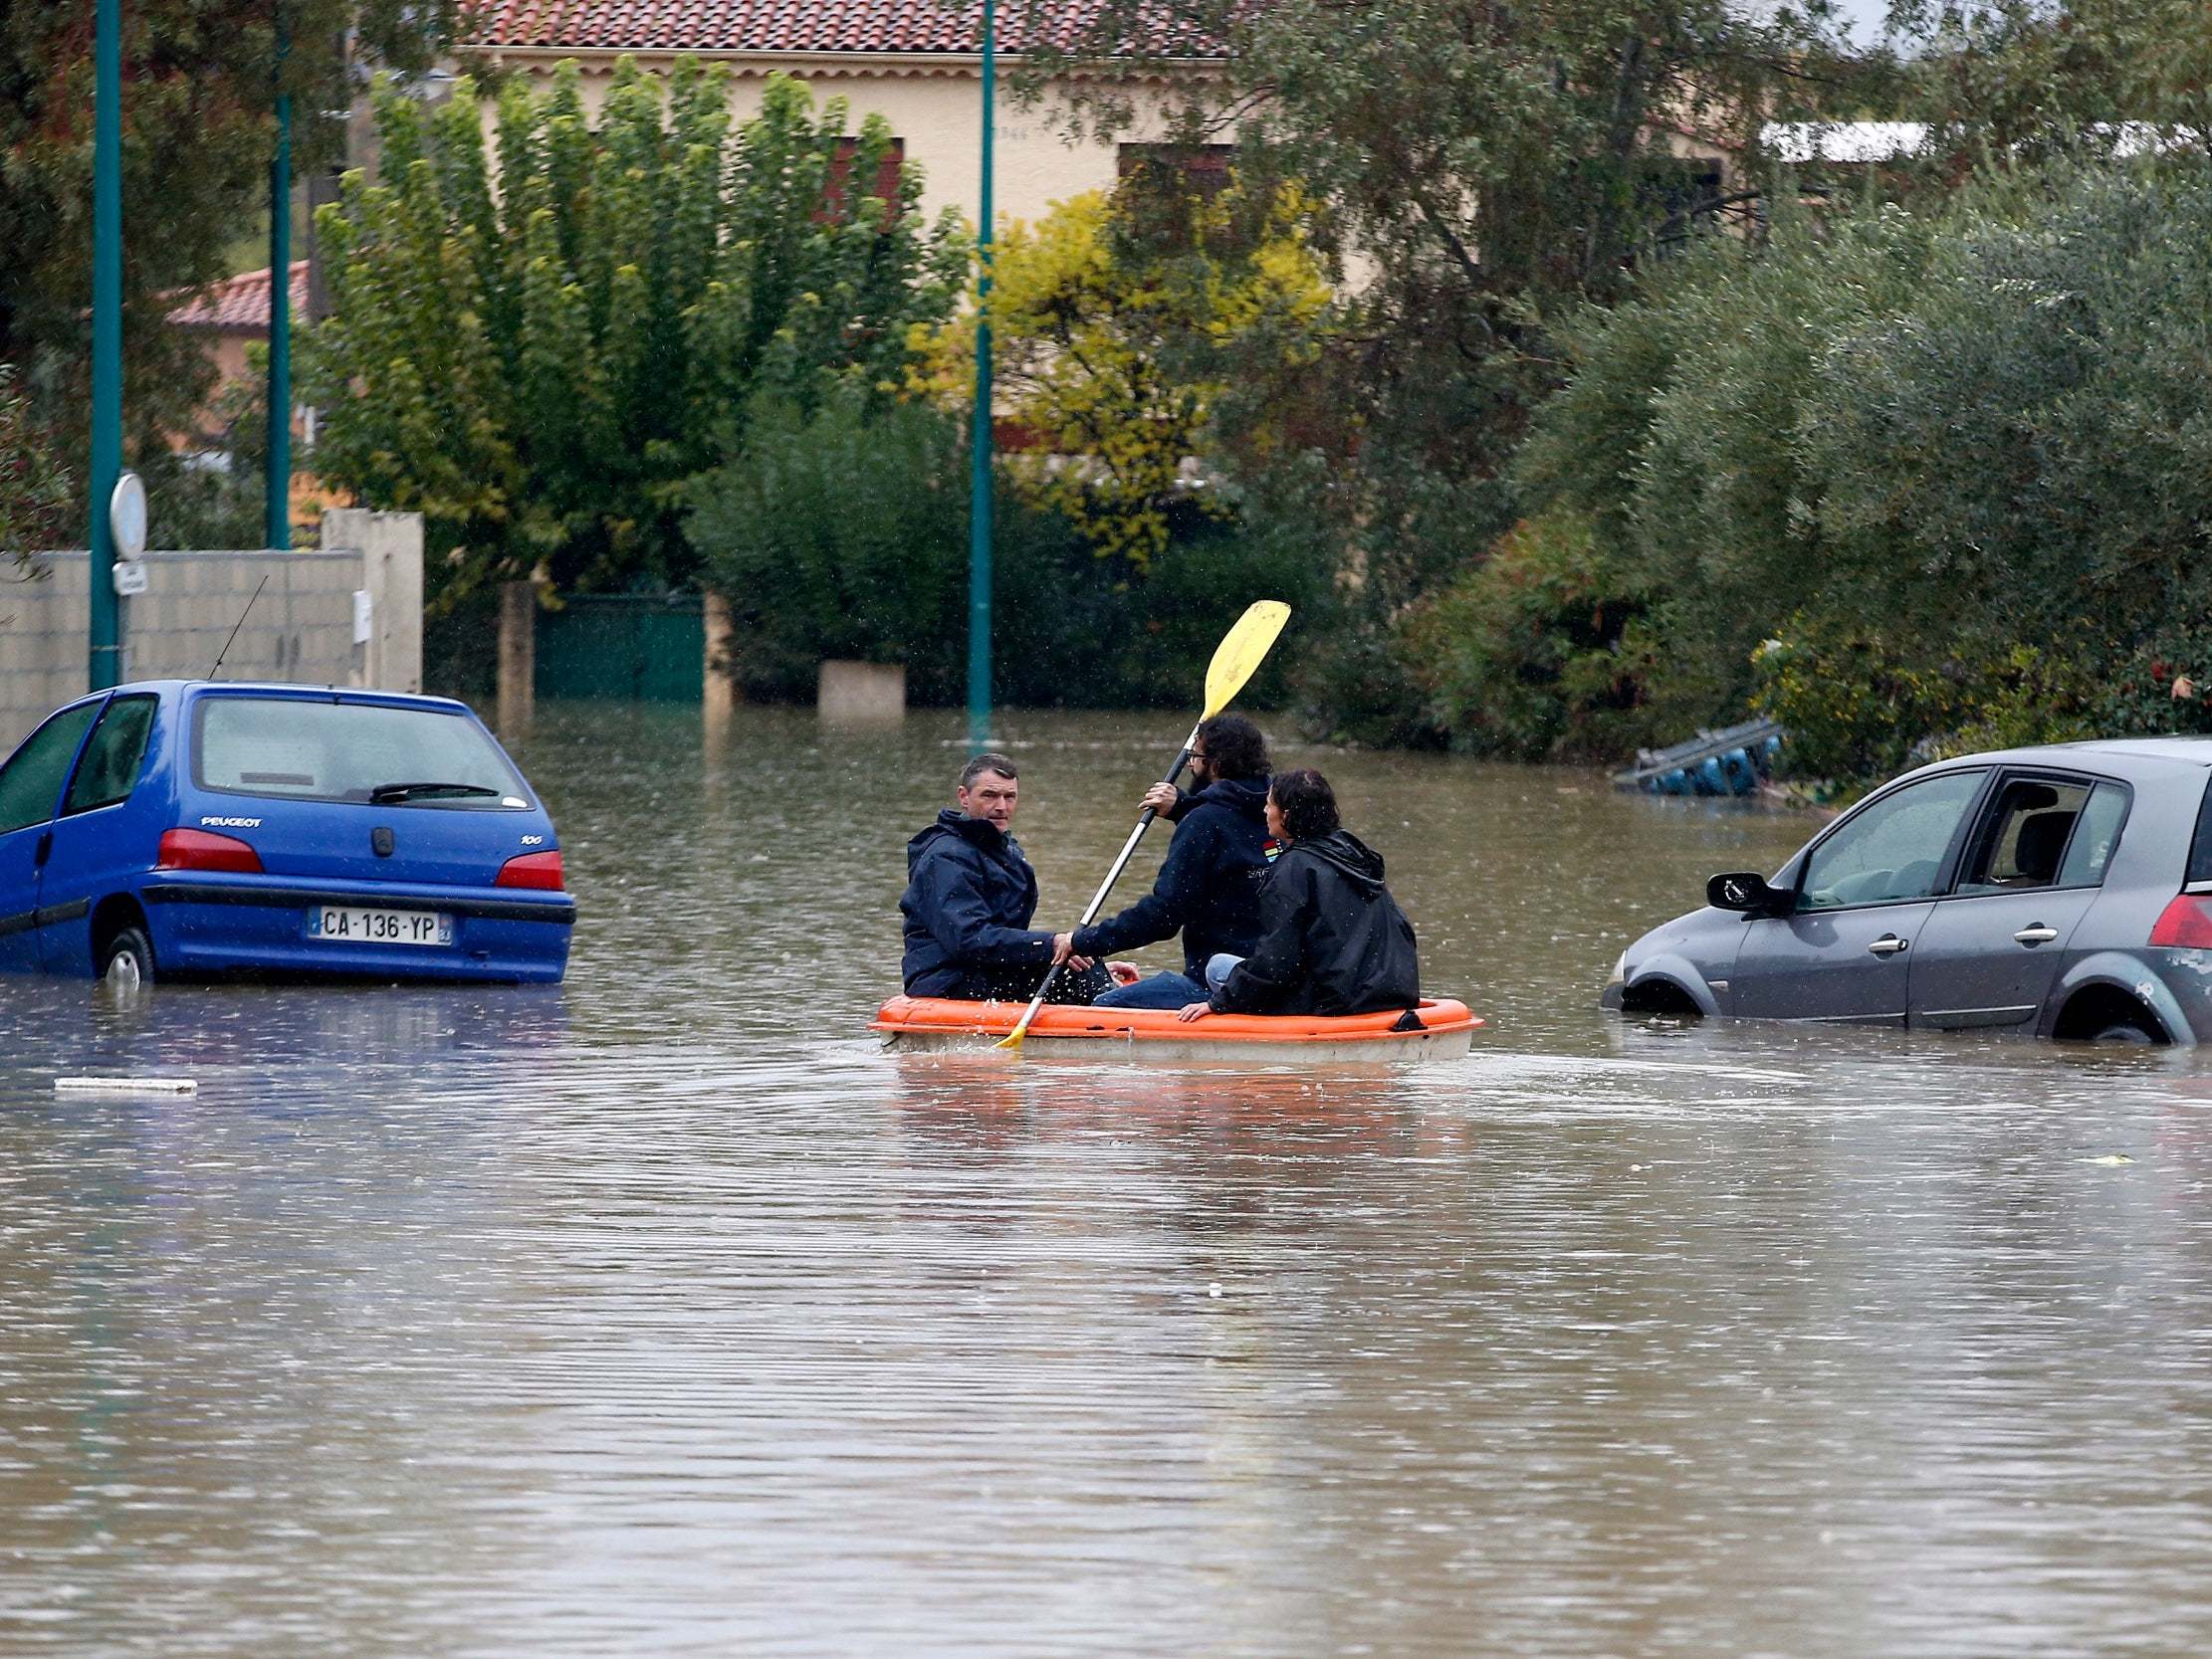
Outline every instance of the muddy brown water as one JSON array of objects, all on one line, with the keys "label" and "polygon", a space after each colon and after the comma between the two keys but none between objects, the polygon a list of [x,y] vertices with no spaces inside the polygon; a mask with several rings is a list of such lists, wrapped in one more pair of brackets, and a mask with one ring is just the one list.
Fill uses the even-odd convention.
[{"label": "muddy brown water", "polygon": [[[903,841],[939,805],[962,751],[953,719],[919,715],[891,732],[824,733],[802,713],[752,711],[718,743],[684,711],[549,709],[519,753],[555,812],[582,912],[570,980],[556,991],[165,987],[125,1009],[77,984],[0,980],[0,1654],[2170,1655],[2211,1647],[2212,1071],[2191,1056],[1773,1028],[1618,1024],[1593,1007],[1610,960],[1634,932],[1690,904],[1712,869],[1776,866],[1810,825],[1739,808],[1618,797],[1590,774],[1313,749],[1421,931],[1426,977],[1491,1019],[1466,1061],[1393,1073],[887,1057],[863,1026],[895,979]],[[1056,919],[1080,907],[1179,730],[1155,718],[1010,715],[1000,724],[1023,764],[1021,831]],[[187,1100],[57,1100],[55,1075],[109,1072],[194,1077]]]}]

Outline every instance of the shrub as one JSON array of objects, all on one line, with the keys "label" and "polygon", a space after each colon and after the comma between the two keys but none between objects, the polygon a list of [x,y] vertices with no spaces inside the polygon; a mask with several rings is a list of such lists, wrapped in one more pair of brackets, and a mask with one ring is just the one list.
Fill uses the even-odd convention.
[{"label": "shrub", "polygon": [[[1585,515],[1604,557],[1589,564],[1607,597],[1637,607],[1615,649],[1640,666],[1646,719],[1660,732],[1740,717],[1750,698],[1792,726],[1794,765],[1860,779],[1894,769],[1910,753],[2203,723],[2197,676],[2212,681],[2212,652],[2187,629],[2212,609],[2212,424],[2202,416],[2204,316],[2212,313],[2212,180],[2184,169],[2104,161],[1978,181],[1921,214],[1878,206],[1824,227],[1781,221],[1768,249],[1715,247],[1657,274],[1639,303],[1573,326],[1577,376],[1540,418],[1516,470],[1533,522],[1570,508]],[[1491,722],[1508,751],[1557,734],[1573,642],[1531,594],[1511,601],[1505,569],[1464,581],[1440,612],[1458,643],[1443,679],[1447,717],[1481,730]],[[1525,562],[1530,550],[1505,544],[1495,562]]]},{"label": "shrub", "polygon": [[950,702],[957,689],[957,667],[947,641],[964,640],[968,518],[962,435],[957,425],[920,405],[897,405],[871,415],[857,396],[840,396],[808,417],[786,402],[765,405],[754,412],[746,454],[695,482],[687,535],[704,560],[707,584],[729,597],[742,648],[741,678],[750,695],[781,698],[810,696],[817,663],[827,657],[908,664],[911,694],[918,702]]},{"label": "shrub", "polygon": [[[966,698],[970,459],[960,426],[922,403],[873,410],[857,394],[832,398],[810,417],[783,403],[755,410],[746,454],[696,483],[688,531],[703,560],[708,584],[730,598],[742,648],[741,678],[749,696],[802,701],[812,695],[817,662],[830,656],[906,664],[912,700],[923,705],[954,705]],[[1306,608],[1310,593],[1283,578],[1262,544],[1196,509],[1172,514],[1167,544],[1143,565],[1094,553],[1083,530],[1057,512],[1032,506],[999,476],[994,506],[994,699],[1016,705],[1092,707],[1189,706],[1218,638],[1251,599],[1276,596]],[[1262,671],[1243,699],[1256,705],[1283,695],[1285,669],[1278,661]]]},{"label": "shrub", "polygon": [[1400,629],[1404,648],[1424,687],[1429,714],[1455,749],[1522,759],[1612,754],[1647,738],[1639,666],[1624,648],[1624,630],[1643,611],[1637,575],[1609,556],[1587,516],[1564,508],[1516,526],[1468,573],[1415,610]]}]

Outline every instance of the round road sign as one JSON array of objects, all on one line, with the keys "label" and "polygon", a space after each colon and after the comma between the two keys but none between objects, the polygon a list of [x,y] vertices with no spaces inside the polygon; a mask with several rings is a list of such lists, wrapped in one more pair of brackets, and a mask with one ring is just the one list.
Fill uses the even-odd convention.
[{"label": "round road sign", "polygon": [[145,549],[147,533],[147,503],[142,483],[135,473],[124,471],[117,478],[110,503],[110,523],[116,557],[125,560],[136,560]]}]

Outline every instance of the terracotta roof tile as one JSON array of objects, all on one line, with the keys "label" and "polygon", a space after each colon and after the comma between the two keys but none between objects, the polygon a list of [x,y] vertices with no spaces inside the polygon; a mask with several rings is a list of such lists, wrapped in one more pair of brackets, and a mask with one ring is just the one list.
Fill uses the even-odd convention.
[{"label": "terracotta roof tile", "polygon": [[[965,54],[979,50],[982,0],[480,0],[464,29],[466,44],[483,49],[522,48],[553,50],[936,54]],[[1055,46],[1068,46],[1104,9],[1103,0],[1056,0],[1056,8],[1036,35],[1022,5],[1005,5],[998,18],[998,49],[1016,54],[1040,38]],[[1160,40],[1147,44],[1147,51],[1214,55],[1199,36],[1162,18]]]},{"label": "terracotta roof tile", "polygon": [[[232,277],[194,293],[180,290],[170,297],[185,301],[169,311],[166,319],[173,325],[229,331],[268,331],[270,318],[270,271],[266,268]],[[295,322],[305,322],[308,309],[308,261],[295,261],[290,268],[290,310]]]}]

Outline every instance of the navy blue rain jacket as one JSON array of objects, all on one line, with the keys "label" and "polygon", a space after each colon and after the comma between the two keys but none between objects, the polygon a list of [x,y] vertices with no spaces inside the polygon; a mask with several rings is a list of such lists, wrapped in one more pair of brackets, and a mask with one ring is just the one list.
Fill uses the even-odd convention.
[{"label": "navy blue rain jacket", "polygon": [[1109,956],[1183,933],[1186,974],[1203,984],[1205,964],[1214,953],[1249,954],[1260,934],[1259,886],[1269,867],[1265,804],[1270,779],[1217,779],[1195,794],[1183,794],[1172,814],[1178,826],[1152,892],[1122,913],[1076,932],[1073,948],[1078,955]]},{"label": "navy blue rain jacket", "polygon": [[949,808],[908,843],[909,884],[901,900],[904,949],[902,971],[906,993],[918,996],[982,1000],[995,993],[1009,972],[1047,968],[1052,954],[1052,933],[1027,930],[1039,897],[1036,876],[1016,841],[989,822]]}]

